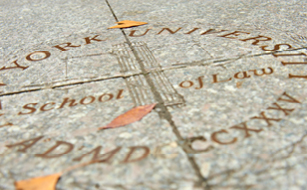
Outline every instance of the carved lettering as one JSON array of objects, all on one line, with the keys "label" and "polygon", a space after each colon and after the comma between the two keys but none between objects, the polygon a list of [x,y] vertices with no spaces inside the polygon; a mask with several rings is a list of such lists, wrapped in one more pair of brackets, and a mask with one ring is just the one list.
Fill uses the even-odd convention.
[{"label": "carved lettering", "polygon": [[[150,149],[148,147],[144,146],[132,146],[134,147],[130,147],[129,146],[130,150],[127,155],[122,162],[123,163],[133,162],[141,160],[145,158],[149,155],[150,151]],[[138,150],[141,149],[143,150],[143,154],[140,156],[136,158],[132,158],[131,160],[131,158],[133,154],[136,150]]]},{"label": "carved lettering", "polygon": [[219,74],[214,74],[212,75],[213,77],[213,83],[219,83],[226,82],[232,80],[231,76],[229,79],[222,80],[220,81],[218,81],[218,79],[217,75]]},{"label": "carved lettering", "polygon": [[[74,147],[74,145],[70,143],[63,141],[57,141],[55,145],[46,151],[45,153],[41,154],[36,154],[35,156],[43,158],[54,158],[62,156],[65,154],[66,154],[72,151]],[[52,155],[52,152],[56,150],[56,149],[61,146],[66,148],[63,150],[65,151],[61,150],[63,152],[53,153]]]},{"label": "carved lettering", "polygon": [[[91,96],[86,96],[88,97],[85,97],[80,100],[80,104],[86,105],[94,102],[95,101],[95,97]],[[90,98],[88,99],[91,99],[87,102],[86,103],[86,99]]]},{"label": "carved lettering", "polygon": [[235,37],[228,37],[231,36],[239,36],[241,34],[251,34],[247,32],[237,31],[233,31],[235,32],[230,33],[220,36],[217,37],[222,37],[232,39],[238,39]]},{"label": "carved lettering", "polygon": [[84,44],[88,45],[86,44],[91,44],[91,41],[96,41],[100,42],[101,41],[105,41],[106,39],[103,40],[99,39],[95,39],[100,35],[95,35],[97,36],[91,37],[93,38],[89,37],[84,38],[86,43]]},{"label": "carved lettering", "polygon": [[294,109],[290,109],[282,108],[279,104],[275,103],[272,104],[276,107],[268,107],[268,109],[276,110],[281,111],[287,116],[288,115],[293,111],[294,111]]},{"label": "carved lettering", "polygon": [[297,75],[289,74],[289,76],[287,77],[292,78],[302,78],[307,79],[307,75],[303,76],[305,75]]},{"label": "carved lettering", "polygon": [[262,131],[262,129],[256,129],[248,128],[247,124],[245,123],[247,122],[242,122],[244,123],[241,123],[232,127],[229,128],[233,129],[244,130],[245,135],[245,139],[246,138],[251,136],[249,132],[250,131],[258,133]]},{"label": "carved lettering", "polygon": [[194,28],[194,29],[184,34],[190,34],[199,29],[201,28]]},{"label": "carved lettering", "polygon": [[17,60],[16,60],[12,63],[16,66],[9,67],[5,67],[5,66],[0,69],[1,72],[1,70],[16,69],[20,69],[24,70],[28,68],[30,66],[22,66],[17,63]]},{"label": "carved lettering", "polygon": [[[113,98],[113,94],[102,94],[102,95],[98,97],[98,101],[103,102],[105,102],[111,100]],[[110,97],[108,99],[104,99],[102,98],[106,96]]]},{"label": "carved lettering", "polygon": [[[43,112],[52,110],[53,109],[60,109],[66,107],[72,107],[80,104],[81,105],[87,105],[92,103],[95,102],[96,98],[96,97],[90,95],[85,97],[84,97],[79,101],[75,100],[77,99],[68,98],[64,98],[62,102],[57,105],[57,103],[55,102],[44,103],[43,105],[38,108],[35,107],[38,106],[38,103],[29,103],[23,106],[22,108],[26,110],[22,110],[17,114],[20,115],[24,115],[31,114],[39,110]],[[114,95],[111,93],[104,93],[98,97],[98,101],[101,102],[105,102],[110,100],[114,98]],[[124,97],[123,94],[124,90],[123,89],[119,89],[116,95],[116,99],[121,99]],[[1,104],[0,102],[0,106],[1,108]],[[1,117],[1,113],[0,115]]]},{"label": "carved lettering", "polygon": [[199,137],[192,137],[188,139],[187,140],[185,143],[185,147],[184,147],[186,151],[186,152],[195,154],[198,153],[206,152],[212,149],[214,147],[210,145],[211,146],[206,147],[203,149],[194,149],[192,146],[192,144],[196,141],[200,141],[207,142],[206,138],[202,136],[197,136]]},{"label": "carved lettering", "polygon": [[[76,45],[78,46],[74,45],[70,45],[73,43],[67,42],[69,43],[65,43],[58,45],[52,47],[54,47],[62,51],[66,51],[70,50],[66,48],[72,47],[70,48],[79,47],[82,45]],[[64,45],[63,47],[61,46]]]},{"label": "carved lettering", "polygon": [[272,38],[264,36],[258,35],[260,36],[244,39],[240,39],[240,41],[244,41],[245,42],[250,40],[254,40],[255,41],[251,44],[253,45],[259,45],[257,44],[261,41],[268,41],[272,40]]},{"label": "carved lettering", "polygon": [[116,97],[116,99],[120,99],[123,98],[122,94],[124,90],[122,89],[120,89]]},{"label": "carved lettering", "polygon": [[[296,65],[300,64],[304,65],[307,64],[307,62],[306,61],[302,62],[285,62],[283,61],[281,62],[283,66],[290,65]],[[306,77],[307,77],[307,76],[303,76],[303,78]]]},{"label": "carved lettering", "polygon": [[46,107],[49,105],[55,105],[55,103],[53,102],[49,103],[47,103],[42,106],[41,106],[40,110],[43,111],[48,111],[53,109],[55,108],[51,106],[47,109]]},{"label": "carved lettering", "polygon": [[271,71],[267,72],[264,67],[262,70],[261,68],[262,73],[258,73],[258,71],[256,70],[249,70],[254,72],[254,75],[259,76],[268,75],[273,73],[275,71],[270,67],[267,68]]},{"label": "carved lettering", "polygon": [[94,161],[99,160],[99,162],[108,162],[113,158],[115,154],[121,150],[121,147],[119,147],[115,148],[115,149],[103,154],[100,154],[100,153],[102,146],[99,146],[97,147],[91,151],[84,154],[79,157],[72,159],[75,161],[80,161],[85,157],[88,155],[92,154],[93,155],[91,161]]},{"label": "carved lettering", "polygon": [[[51,53],[47,51],[37,51],[33,52],[26,56],[26,59],[29,61],[40,61],[46,59],[50,57]],[[41,55],[39,54],[44,54],[43,57],[34,59],[33,56],[34,55],[36,54]]]},{"label": "carved lettering", "polygon": [[198,79],[197,79],[199,83],[199,87],[194,88],[196,89],[200,89],[204,86],[203,85],[202,77],[198,77]]},{"label": "carved lettering", "polygon": [[201,34],[202,35],[210,34],[219,33],[226,31],[228,30],[222,30],[218,31],[214,29],[210,29],[206,31]]},{"label": "carved lettering", "polygon": [[17,151],[22,152],[24,152],[25,153],[27,149],[28,149],[38,142],[38,141],[44,137],[45,136],[41,136],[31,139],[20,142],[15,144],[7,145],[6,146],[6,147],[11,148],[17,146],[22,146],[23,148],[17,150]]},{"label": "carved lettering", "polygon": [[224,142],[220,141],[217,137],[218,134],[224,133],[228,134],[228,131],[223,129],[222,130],[212,133],[211,138],[214,142],[224,145],[232,144],[236,142],[237,140],[237,138],[233,138],[233,140],[228,142]]},{"label": "carved lettering", "polygon": [[290,49],[293,47],[289,44],[276,44],[273,49],[269,50],[271,49],[267,49],[265,48],[269,46],[266,45],[262,46],[260,46],[263,51],[276,51],[281,50],[282,45],[283,46],[287,46],[288,48],[286,49]]},{"label": "carved lettering", "polygon": [[[246,71],[242,72],[239,72],[234,75],[235,78],[238,79],[250,78],[250,74],[249,76]],[[241,78],[239,75],[239,74],[243,73],[241,74],[243,74]]]},{"label": "carved lettering", "polygon": [[[24,115],[33,113],[37,110],[36,109],[34,106],[38,105],[36,104],[38,103],[31,103],[24,105],[23,108],[26,109],[30,110],[30,112],[22,113],[24,112],[19,112],[18,115]],[[32,105],[33,107],[28,107]]]},{"label": "carved lettering", "polygon": [[269,128],[272,124],[271,121],[279,122],[281,120],[279,117],[278,119],[274,118],[269,118],[264,114],[266,113],[262,112],[259,114],[263,117],[253,117],[250,119],[259,119],[264,120],[267,124]]},{"label": "carved lettering", "polygon": [[[184,81],[180,83],[179,86],[183,88],[191,88],[189,87],[193,86],[194,83],[191,81]],[[187,83],[187,85],[184,84]]]},{"label": "carved lettering", "polygon": [[169,33],[174,34],[180,30],[181,29],[183,29],[181,27],[179,28],[175,31],[170,30],[172,29],[167,28],[163,28],[157,35],[161,34],[164,30],[167,30]]},{"label": "carved lettering", "polygon": [[157,146],[154,150],[153,155],[157,156],[155,157],[164,158],[174,158],[178,156],[178,155],[176,152],[175,154],[169,153],[163,153],[163,148],[168,147],[168,148],[172,148],[173,149],[177,147],[177,143],[175,142],[171,142],[173,143],[169,143]]},{"label": "carved lettering", "polygon": [[134,33],[138,30],[132,30],[129,35],[129,36],[134,37],[140,37],[146,35],[150,29],[147,29],[146,32],[145,32],[142,34],[138,35],[134,35]]},{"label": "carved lettering", "polygon": [[[1,100],[0,103],[0,109],[2,110]],[[4,115],[5,114],[0,114],[0,116]]]},{"label": "carved lettering", "polygon": [[7,126],[13,126],[13,124],[11,123],[5,123],[7,124],[0,125],[0,128]]},{"label": "carved lettering", "polygon": [[62,108],[66,105],[65,104],[69,103],[69,107],[75,106],[78,104],[74,102],[77,101],[75,99],[71,99],[71,101],[69,98],[65,98],[61,105],[60,105],[58,109]]},{"label": "carved lettering", "polygon": [[[303,65],[307,64],[306,58],[305,61],[301,62],[302,61],[298,62],[297,61],[291,62],[287,62],[283,61],[281,62],[283,66],[290,65]],[[283,56],[281,57],[288,56],[306,56],[306,54],[304,53],[293,53],[295,54],[291,53],[293,54],[273,54],[274,57],[278,57]],[[307,75],[297,75],[289,74],[289,78],[302,78],[307,79]]]},{"label": "carved lettering", "polygon": [[[274,57],[287,56],[306,56],[306,54],[304,53],[297,53],[295,54],[273,54]],[[302,64],[303,65],[307,64],[307,61],[301,62],[287,62],[283,61],[281,62],[283,66],[290,65],[298,65]],[[303,76],[300,78],[306,78],[307,76]],[[293,76],[292,78],[294,78]]]},{"label": "carved lettering", "polygon": [[306,56],[306,54],[304,53],[298,53],[292,54],[294,53],[290,54],[279,54],[273,53],[272,55],[275,57],[279,57],[283,56],[281,57],[294,56]]},{"label": "carved lettering", "polygon": [[[301,103],[299,101],[289,95],[285,92],[284,92],[280,98],[279,97],[277,101],[281,101],[293,103]],[[286,96],[287,98],[288,99],[282,98],[282,96]]]}]

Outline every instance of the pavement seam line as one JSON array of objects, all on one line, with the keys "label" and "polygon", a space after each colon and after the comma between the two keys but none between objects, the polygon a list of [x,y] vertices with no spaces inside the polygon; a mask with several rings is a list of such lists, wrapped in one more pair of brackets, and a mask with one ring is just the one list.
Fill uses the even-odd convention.
[{"label": "pavement seam line", "polygon": [[[177,127],[172,119],[172,116],[164,104],[164,102],[160,94],[157,90],[154,84],[154,83],[148,75],[150,74],[147,72],[143,63],[134,47],[132,45],[128,37],[123,29],[120,29],[123,34],[126,41],[126,42],[133,53],[136,59],[137,63],[138,63],[147,83],[148,83],[150,89],[153,94],[155,99],[158,103],[157,102],[156,109],[160,109],[160,111],[158,111],[159,116],[163,119],[165,119],[169,123],[172,128],[173,132],[179,141],[183,142],[185,140],[181,135]],[[179,144],[185,153],[197,176],[201,185],[204,189],[209,190],[211,189],[208,183],[208,180],[201,174],[200,169],[196,161],[195,160],[194,156],[188,154],[184,147],[180,144]],[[105,0],[116,21],[118,22],[118,19],[111,6],[108,1],[109,0]]]},{"label": "pavement seam line", "polygon": [[[233,58],[217,60],[210,61],[211,60],[203,60],[188,62],[183,63],[179,63],[170,67],[165,68],[161,68],[161,69],[156,71],[164,71],[178,69],[193,67],[198,66],[220,66],[225,65],[231,63],[219,64],[214,64],[216,63],[220,63],[230,61],[235,61],[244,58],[258,57],[268,55],[272,55],[275,53],[279,53],[295,51],[300,50],[307,49],[307,47],[301,47],[301,48],[286,50],[263,53],[251,55],[242,55],[235,58]],[[112,76],[113,77],[98,78],[85,81],[81,81],[73,82],[65,84],[61,84],[52,86],[43,86],[44,84],[37,84],[37,86],[42,86],[44,87],[38,87],[38,88],[22,90],[0,94],[0,97],[8,96],[30,92],[38,91],[48,89],[55,89],[68,86],[72,86],[80,84],[83,84],[108,80],[119,78],[127,78],[133,76],[144,75],[144,72],[139,73],[126,75]],[[152,71],[146,71],[145,73],[149,73]],[[205,61],[209,61],[208,62],[204,63]]]}]

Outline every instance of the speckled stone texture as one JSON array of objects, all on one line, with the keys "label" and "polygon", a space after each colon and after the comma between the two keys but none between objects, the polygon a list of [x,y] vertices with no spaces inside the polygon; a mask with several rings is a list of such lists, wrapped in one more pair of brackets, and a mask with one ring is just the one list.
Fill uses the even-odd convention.
[{"label": "speckled stone texture", "polygon": [[[63,174],[56,186],[57,190],[218,190],[261,190],[265,189],[288,190],[306,190],[307,116],[307,72],[307,49],[306,2],[293,0],[287,1],[248,1],[230,0],[202,1],[96,0],[32,0],[1,0],[0,5],[0,118],[0,190],[13,190],[15,181],[57,173],[75,165],[100,158],[101,162],[78,168]],[[135,107],[155,103],[157,107],[141,120],[119,128],[96,131],[98,127],[105,126],[118,116]],[[141,21],[149,24],[125,29],[106,29],[123,20]]]}]

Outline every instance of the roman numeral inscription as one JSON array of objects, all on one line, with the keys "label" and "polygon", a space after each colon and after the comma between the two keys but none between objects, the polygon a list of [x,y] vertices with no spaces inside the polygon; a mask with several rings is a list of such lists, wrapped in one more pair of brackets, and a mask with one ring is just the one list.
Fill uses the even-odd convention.
[{"label": "roman numeral inscription", "polygon": [[246,122],[242,122],[244,123],[241,123],[237,125],[231,127],[231,129],[243,130],[244,131],[245,137],[246,138],[251,136],[250,132],[254,132],[258,133],[262,131],[262,129],[258,129],[250,128],[247,126]]},{"label": "roman numeral inscription", "polygon": [[[284,92],[277,100],[278,101],[273,103],[273,106],[270,106],[266,109],[269,110],[273,110],[277,111],[282,112],[287,116],[292,112],[294,111],[294,108],[285,108],[280,106],[277,102],[281,102],[296,104],[300,104],[300,101],[297,100],[288,94],[289,93]],[[268,115],[265,111],[263,111],[257,116],[250,118],[252,120],[256,120],[267,123],[267,127],[271,127],[274,123],[274,122],[278,122],[282,120],[282,118],[273,118],[269,116]],[[262,129],[252,129],[247,126],[248,121],[245,122],[240,124],[232,127],[229,129],[238,129],[242,130],[243,129],[245,133],[245,138],[250,137],[249,131],[257,132],[257,133],[262,131]]]},{"label": "roman numeral inscription", "polygon": [[[252,117],[248,120],[230,127],[229,129],[223,129],[216,131],[211,134],[211,141],[201,152],[206,152],[214,148],[214,144],[216,143],[220,145],[228,145],[242,142],[239,139],[240,137],[244,139],[252,136],[263,131],[263,128],[255,126],[251,126],[249,122],[253,120],[259,122],[266,124],[266,127],[272,127],[274,123],[281,121],[284,118],[275,118],[270,116],[268,110],[276,111],[281,112],[286,116],[287,116],[296,109],[287,107],[291,104],[300,104],[300,101],[289,95],[288,93],[284,92],[275,102],[264,111],[260,112],[257,116]],[[185,140],[186,142],[191,144],[196,139],[200,139],[205,142],[208,141],[206,138],[201,136],[202,137],[191,137]],[[199,150],[194,150],[191,146],[184,148],[188,153],[195,154],[200,152]],[[240,131],[242,132],[241,136],[236,133],[233,133],[234,129],[236,131]],[[254,121],[252,125],[258,125]]]},{"label": "roman numeral inscription", "polygon": [[[141,60],[137,60],[130,49],[127,43],[116,45],[113,48],[113,54],[115,54],[121,68],[121,72],[128,74],[134,73],[135,75],[128,77],[124,78],[129,90],[129,92],[136,106],[149,104],[154,103],[154,98],[149,86],[146,81],[144,75],[148,75],[153,82],[157,90],[160,94],[166,106],[179,105],[184,103],[183,97],[179,94],[177,92],[167,78],[163,71],[161,66],[157,61],[152,53],[144,42],[131,43],[138,55]],[[142,73],[141,69],[137,61],[142,61],[145,67],[146,73]]]},{"label": "roman numeral inscription", "polygon": [[268,118],[265,114],[265,112],[261,112],[260,114],[260,118],[259,116],[250,118],[253,119],[263,120],[268,124],[266,125],[270,126],[273,124],[271,122],[273,121],[278,122],[282,119],[281,118],[275,119],[277,118]]},{"label": "roman numeral inscription", "polygon": [[279,110],[283,112],[286,116],[288,115],[293,111],[295,110],[293,109],[289,109],[283,108],[277,103],[273,103],[274,107],[268,107],[268,109],[275,110]]}]

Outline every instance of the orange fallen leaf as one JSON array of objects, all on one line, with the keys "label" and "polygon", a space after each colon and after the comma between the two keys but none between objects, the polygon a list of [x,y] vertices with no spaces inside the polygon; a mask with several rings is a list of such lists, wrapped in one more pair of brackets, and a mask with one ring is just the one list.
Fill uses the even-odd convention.
[{"label": "orange fallen leaf", "polygon": [[120,28],[128,28],[130,27],[144,25],[148,23],[144,22],[134,21],[127,20],[122,21],[116,22],[118,25],[110,27],[107,29]]},{"label": "orange fallen leaf", "polygon": [[[61,172],[45,176],[33,178],[25,180],[15,182],[15,184],[16,190],[55,190],[55,189],[57,182],[63,173],[68,172],[74,169],[95,163],[99,162],[99,160],[95,160],[93,161],[92,161],[76,165],[73,166],[68,168]],[[133,108],[125,113],[120,115],[107,125],[102,127],[98,128],[98,130],[110,128],[114,128],[126,125],[132,123],[141,119],[150,112],[154,108],[156,104],[152,104],[148,105],[140,106]]]},{"label": "orange fallen leaf", "polygon": [[15,182],[15,184],[16,190],[55,190],[56,185],[58,180],[62,174],[63,173],[56,173],[50,175],[39,177],[29,179]]},{"label": "orange fallen leaf", "polygon": [[155,103],[153,104],[152,104],[141,106],[136,107],[122,114],[117,117],[111,122],[105,126],[98,128],[98,130],[112,128],[114,128],[122,126],[127,125],[140,120],[141,119],[151,111],[156,105],[156,103]]},{"label": "orange fallen leaf", "polygon": [[100,162],[100,160],[94,160],[92,161],[83,163],[71,166],[72,167],[67,168],[61,172],[39,177],[27,179],[28,180],[23,180],[15,182],[15,186],[16,190],[55,190],[56,185],[58,181],[62,174],[68,172],[77,168],[83,167],[91,164]]}]

